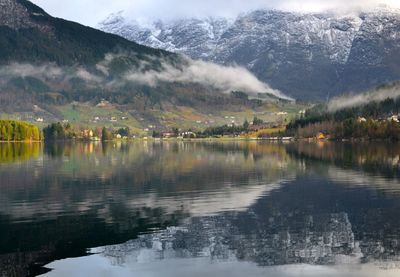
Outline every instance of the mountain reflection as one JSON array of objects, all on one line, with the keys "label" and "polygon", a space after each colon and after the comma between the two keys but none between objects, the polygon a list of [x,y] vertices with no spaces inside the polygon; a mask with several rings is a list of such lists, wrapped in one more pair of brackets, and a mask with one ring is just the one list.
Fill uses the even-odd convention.
[{"label": "mountain reflection", "polygon": [[[123,266],[127,261],[144,262],[150,262],[154,260],[163,259],[202,257],[209,257],[211,261],[231,260],[235,259],[254,262],[261,266],[267,266],[297,263],[326,264],[335,264],[336,255],[343,254],[355,260],[360,259],[362,255],[359,243],[354,241],[354,235],[347,214],[333,214],[314,223],[314,219],[311,215],[304,219],[304,228],[297,233],[286,228],[270,233],[266,230],[256,229],[251,232],[241,232],[243,227],[234,226],[232,220],[238,220],[229,217],[201,218],[194,219],[188,227],[169,228],[165,231],[154,234],[144,235],[139,239],[128,242],[122,245],[109,246],[93,249],[94,253],[99,253],[113,260],[112,264]],[[147,252],[144,259],[143,252]]]},{"label": "mountain reflection", "polygon": [[[191,219],[189,223],[176,228],[169,228],[164,231],[145,235],[121,245],[107,246],[94,249],[92,251],[110,259],[112,264],[132,268],[134,263],[148,263],[165,259],[185,259],[197,257],[208,257],[210,263],[221,261],[243,261],[255,263],[259,266],[272,266],[296,264],[331,265],[373,263],[378,269],[393,268],[400,268],[399,260],[400,248],[400,224],[397,217],[400,206],[398,199],[373,196],[373,192],[366,191],[356,197],[341,189],[340,185],[330,182],[324,183],[325,188],[321,190],[322,179],[303,177],[261,199],[246,212],[232,213],[228,212],[211,217],[200,217]],[[386,207],[382,211],[382,202]]]},{"label": "mountain reflection", "polygon": [[[200,259],[207,264],[231,262],[255,264],[258,268],[294,265],[332,266],[346,264],[367,264],[379,269],[397,267],[400,249],[399,194],[398,166],[400,151],[400,145],[315,143],[273,144],[254,142],[149,142],[131,143],[61,143],[39,147],[31,158],[0,164],[0,267],[6,276],[36,275],[46,271],[41,265],[64,258],[85,256],[89,247],[94,254],[91,259],[101,258],[123,268],[138,269],[139,265],[167,261],[172,265],[185,260]],[[78,257],[76,265],[66,268],[81,268],[86,260]],[[49,264],[56,270],[50,274],[62,275],[57,265]],[[97,275],[90,271],[86,275]]]}]

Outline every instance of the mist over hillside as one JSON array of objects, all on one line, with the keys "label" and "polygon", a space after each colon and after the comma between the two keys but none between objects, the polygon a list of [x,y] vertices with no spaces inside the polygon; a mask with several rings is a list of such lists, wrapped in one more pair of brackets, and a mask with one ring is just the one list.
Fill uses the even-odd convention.
[{"label": "mist over hillside", "polygon": [[400,96],[400,82],[394,82],[379,87],[375,89],[362,93],[350,95],[344,95],[336,97],[332,99],[328,102],[328,111],[333,112],[339,111],[345,109],[357,108],[362,107],[369,104],[378,103],[389,100],[394,101],[398,100]]}]

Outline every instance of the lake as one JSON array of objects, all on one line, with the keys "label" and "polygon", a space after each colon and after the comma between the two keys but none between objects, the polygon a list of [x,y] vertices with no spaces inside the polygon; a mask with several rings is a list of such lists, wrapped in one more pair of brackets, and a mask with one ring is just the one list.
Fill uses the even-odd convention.
[{"label": "lake", "polygon": [[224,277],[247,276],[400,276],[400,144],[307,142],[280,144],[261,142],[142,142],[118,143],[0,144],[0,276],[138,276],[142,277],[167,276],[220,276]]}]

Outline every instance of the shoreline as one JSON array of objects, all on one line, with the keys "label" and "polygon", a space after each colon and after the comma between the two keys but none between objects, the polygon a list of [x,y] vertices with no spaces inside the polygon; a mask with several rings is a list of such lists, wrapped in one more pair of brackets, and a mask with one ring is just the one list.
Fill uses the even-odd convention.
[{"label": "shoreline", "polygon": [[0,143],[43,143],[46,141],[42,140],[37,141],[35,140],[22,140],[20,141],[16,140],[18,141],[12,140],[14,141],[8,141],[0,140]]},{"label": "shoreline", "polygon": [[238,137],[222,137],[218,138],[143,138],[121,139],[117,139],[101,141],[101,140],[74,139],[64,140],[55,140],[50,142],[94,142],[98,143],[121,142],[148,141],[158,141],[156,142],[165,141],[220,141],[276,141],[295,141],[294,138],[286,138],[282,139],[272,138],[258,138]]},{"label": "shoreline", "polygon": [[210,138],[143,138],[121,139],[116,139],[103,141],[99,140],[78,139],[58,140],[47,141],[43,140],[35,141],[31,140],[15,141],[8,141],[0,140],[0,144],[16,143],[33,144],[37,144],[38,143],[43,144],[69,142],[96,143],[102,143],[125,142],[137,142],[141,141],[156,142],[176,142],[180,141],[189,142],[210,142],[227,141],[225,142],[234,141],[248,141],[281,142],[287,143],[290,142],[353,142],[397,142],[390,139],[373,139],[357,138],[335,139],[327,139],[305,138],[284,137],[282,138],[278,137],[264,138],[238,137],[224,137],[214,138]]}]

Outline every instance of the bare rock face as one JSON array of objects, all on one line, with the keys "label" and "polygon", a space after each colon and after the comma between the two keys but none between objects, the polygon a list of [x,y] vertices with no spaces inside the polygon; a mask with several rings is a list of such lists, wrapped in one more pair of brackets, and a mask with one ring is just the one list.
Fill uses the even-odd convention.
[{"label": "bare rock face", "polygon": [[31,10],[27,1],[11,0],[0,0],[0,26],[6,26],[14,30],[33,28],[37,28],[44,32],[50,32],[51,30],[50,26],[49,26],[43,22],[40,22],[41,17],[47,17],[48,15],[42,10],[34,7],[33,5]]},{"label": "bare rock face", "polygon": [[19,1],[15,0],[0,0],[0,24],[16,30],[22,28],[37,27],[38,24],[34,22],[33,18],[30,16],[40,16],[40,14],[32,14],[26,6],[22,5]]},{"label": "bare rock face", "polygon": [[384,7],[359,14],[339,15],[326,13],[318,14],[304,14],[266,10],[259,10],[240,15],[236,19],[216,18],[195,19],[191,18],[165,22],[159,21],[145,23],[127,19],[122,12],[110,16],[97,26],[102,30],[119,35],[145,45],[185,54],[193,58],[209,60],[223,64],[235,63],[244,66],[256,74],[259,78],[285,93],[300,99],[322,99],[346,92],[366,90],[384,83],[400,79],[400,11]]},{"label": "bare rock face", "polygon": [[18,29],[22,27],[30,26],[35,25],[31,21],[29,17],[29,13],[26,7],[22,6],[21,4],[14,0],[0,0],[0,19],[1,25],[7,26],[13,29]]}]

